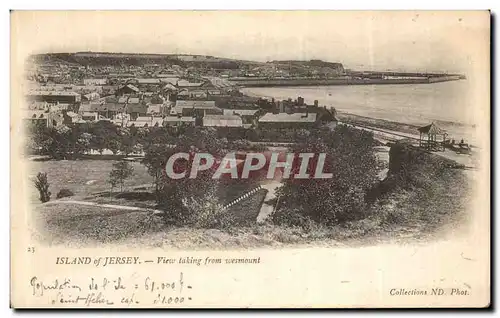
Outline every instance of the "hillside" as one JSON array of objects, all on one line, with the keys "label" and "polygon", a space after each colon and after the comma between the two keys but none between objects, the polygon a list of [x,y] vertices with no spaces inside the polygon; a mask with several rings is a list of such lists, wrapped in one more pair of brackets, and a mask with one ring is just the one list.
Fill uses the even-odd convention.
[{"label": "hillside", "polygon": [[312,67],[327,67],[335,69],[339,69],[339,68],[343,69],[343,65],[340,63],[321,61],[323,60],[312,60],[308,61],[294,60],[283,60],[279,61],[275,60],[275,61],[270,62],[277,65],[291,65],[295,66]]},{"label": "hillside", "polygon": [[249,66],[260,65],[264,63],[258,62],[223,58],[201,55],[177,54],[157,54],[135,53],[120,53],[98,52],[78,52],[74,53],[54,53],[38,54],[31,56],[32,62],[41,63],[51,63],[74,64],[85,66],[114,65],[131,65],[140,66],[148,64],[173,65],[178,65],[184,67],[188,67],[192,66],[199,67],[208,67],[224,69],[237,69],[244,65]]}]

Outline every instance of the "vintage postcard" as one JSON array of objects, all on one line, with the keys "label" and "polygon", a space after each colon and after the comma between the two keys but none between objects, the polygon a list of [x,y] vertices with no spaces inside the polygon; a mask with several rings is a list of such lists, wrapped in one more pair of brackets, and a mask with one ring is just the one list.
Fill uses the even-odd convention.
[{"label": "vintage postcard", "polygon": [[11,11],[11,307],[17,308],[322,308],[489,307],[490,296],[490,11]]}]

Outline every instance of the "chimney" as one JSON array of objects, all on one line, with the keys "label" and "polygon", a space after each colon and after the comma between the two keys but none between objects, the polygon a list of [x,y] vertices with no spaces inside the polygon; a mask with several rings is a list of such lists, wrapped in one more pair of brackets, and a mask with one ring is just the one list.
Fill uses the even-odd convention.
[{"label": "chimney", "polygon": [[314,106],[317,107],[318,107],[319,103],[318,100],[314,100]]},{"label": "chimney", "polygon": [[278,101],[277,104],[273,105],[274,107],[272,109],[272,113],[277,114],[279,113],[279,106],[280,108],[279,103]]},{"label": "chimney", "polygon": [[337,114],[337,112],[335,108],[334,107],[330,107],[330,111],[335,118],[336,118]]},{"label": "chimney", "polygon": [[284,113],[285,111],[285,105],[284,101],[279,101],[278,104],[278,113]]}]

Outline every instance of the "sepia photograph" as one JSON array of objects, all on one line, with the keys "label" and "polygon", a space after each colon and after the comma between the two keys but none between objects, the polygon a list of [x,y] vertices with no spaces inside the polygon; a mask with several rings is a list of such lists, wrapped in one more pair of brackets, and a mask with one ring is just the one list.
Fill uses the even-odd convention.
[{"label": "sepia photograph", "polygon": [[52,307],[90,308],[115,307],[328,307],[349,308],[426,307],[488,307],[490,297],[490,11],[21,11],[11,11],[11,305],[15,308]]}]

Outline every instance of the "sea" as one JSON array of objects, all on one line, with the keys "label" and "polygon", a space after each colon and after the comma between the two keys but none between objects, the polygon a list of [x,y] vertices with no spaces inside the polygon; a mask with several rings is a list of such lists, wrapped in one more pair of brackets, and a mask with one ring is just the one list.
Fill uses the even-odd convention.
[{"label": "sea", "polygon": [[243,88],[242,92],[248,95],[271,98],[279,100],[291,98],[295,99],[300,96],[304,98],[307,104],[313,104],[314,100],[318,100],[320,106],[334,107],[339,111],[362,116],[421,126],[427,125],[433,122],[447,131],[449,137],[458,141],[462,140],[473,145],[477,145],[476,129],[478,122],[478,112],[475,106],[470,85],[466,80],[427,84],[372,85],[328,86],[286,87],[259,87]]}]

